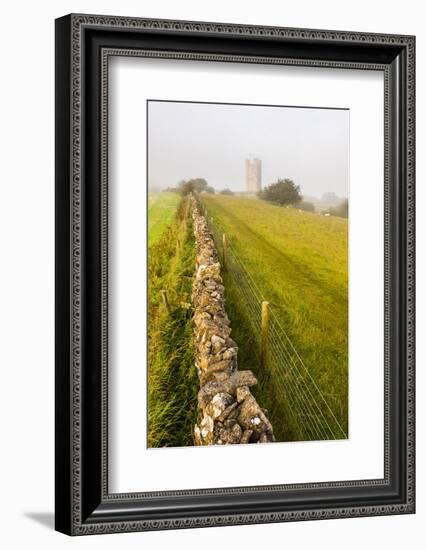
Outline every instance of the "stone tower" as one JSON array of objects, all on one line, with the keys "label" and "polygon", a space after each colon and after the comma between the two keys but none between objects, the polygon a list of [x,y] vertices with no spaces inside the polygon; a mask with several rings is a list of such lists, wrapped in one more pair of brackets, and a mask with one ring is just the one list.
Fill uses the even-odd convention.
[{"label": "stone tower", "polygon": [[252,193],[256,193],[262,189],[261,176],[261,160],[257,158],[250,158],[245,160],[246,176],[246,191]]}]

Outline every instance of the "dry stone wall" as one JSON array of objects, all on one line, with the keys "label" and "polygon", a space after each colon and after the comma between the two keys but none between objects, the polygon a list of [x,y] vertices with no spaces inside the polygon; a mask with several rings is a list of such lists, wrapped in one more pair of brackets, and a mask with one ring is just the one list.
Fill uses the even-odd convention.
[{"label": "dry stone wall", "polygon": [[251,370],[239,370],[237,363],[237,346],[230,336],[231,332],[230,323],[225,308],[224,287],[220,272],[221,267],[212,236],[205,218],[199,211],[196,199],[192,196],[192,213],[197,255],[192,297],[194,313],[193,318],[196,355],[196,363],[200,384],[198,395],[198,418],[194,430],[194,444],[199,445],[260,443],[274,442],[273,430],[265,409],[261,408],[249,389],[258,382]]}]

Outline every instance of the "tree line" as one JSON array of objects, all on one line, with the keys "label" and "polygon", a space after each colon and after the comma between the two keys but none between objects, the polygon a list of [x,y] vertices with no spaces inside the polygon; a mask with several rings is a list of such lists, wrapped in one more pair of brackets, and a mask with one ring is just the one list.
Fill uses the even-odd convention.
[{"label": "tree line", "polygon": [[[203,178],[194,178],[186,180],[182,180],[178,183],[176,187],[169,187],[164,191],[178,193],[184,196],[193,193],[203,193],[215,194],[216,192],[214,188],[208,184],[208,182]],[[234,192],[227,188],[220,191],[219,190],[219,194],[230,195],[234,195]]]},{"label": "tree line", "polygon": [[[271,184],[258,192],[257,195],[261,200],[263,200],[284,206],[289,206],[296,207],[301,210],[312,212],[316,211],[313,203],[304,200],[299,186],[295,184],[293,180],[287,178],[283,179],[278,178],[276,182]],[[323,213],[335,216],[347,218],[348,216],[348,199],[344,199],[338,206],[330,208]]]},{"label": "tree line", "polygon": [[[314,212],[315,208],[314,203],[304,200],[301,191],[300,186],[295,184],[294,181],[288,178],[282,179],[278,178],[277,181],[267,186],[256,194],[259,199],[283,206],[297,207],[298,209],[309,212]],[[166,191],[178,193],[184,196],[193,193],[204,193],[215,194],[215,189],[209,185],[206,179],[202,178],[194,178],[186,180],[181,180],[176,187],[168,187]],[[322,213],[334,216],[348,218],[348,199],[344,199],[339,205],[327,209]],[[225,188],[218,193],[225,195],[235,195],[232,190]]]}]

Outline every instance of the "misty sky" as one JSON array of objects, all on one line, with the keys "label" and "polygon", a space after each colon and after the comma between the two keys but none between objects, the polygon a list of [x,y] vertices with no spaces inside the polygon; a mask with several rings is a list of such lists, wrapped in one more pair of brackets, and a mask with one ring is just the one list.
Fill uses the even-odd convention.
[{"label": "misty sky", "polygon": [[341,197],[348,197],[349,173],[349,110],[206,104],[150,101],[148,107],[148,188],[175,186],[180,180],[198,177],[204,178],[217,190],[229,188],[235,191],[245,191],[245,159],[252,155],[262,160],[262,183],[263,187],[281,178],[291,178],[301,189],[304,195],[320,197],[323,192],[334,192]]}]

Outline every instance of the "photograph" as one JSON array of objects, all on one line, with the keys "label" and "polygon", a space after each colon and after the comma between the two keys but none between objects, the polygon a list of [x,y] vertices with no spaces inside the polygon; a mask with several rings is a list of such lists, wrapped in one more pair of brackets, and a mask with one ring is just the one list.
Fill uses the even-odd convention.
[{"label": "photograph", "polygon": [[221,103],[149,99],[146,103],[147,113],[147,385],[147,448],[262,443],[287,443],[349,439],[349,286],[350,110],[345,108]]}]

